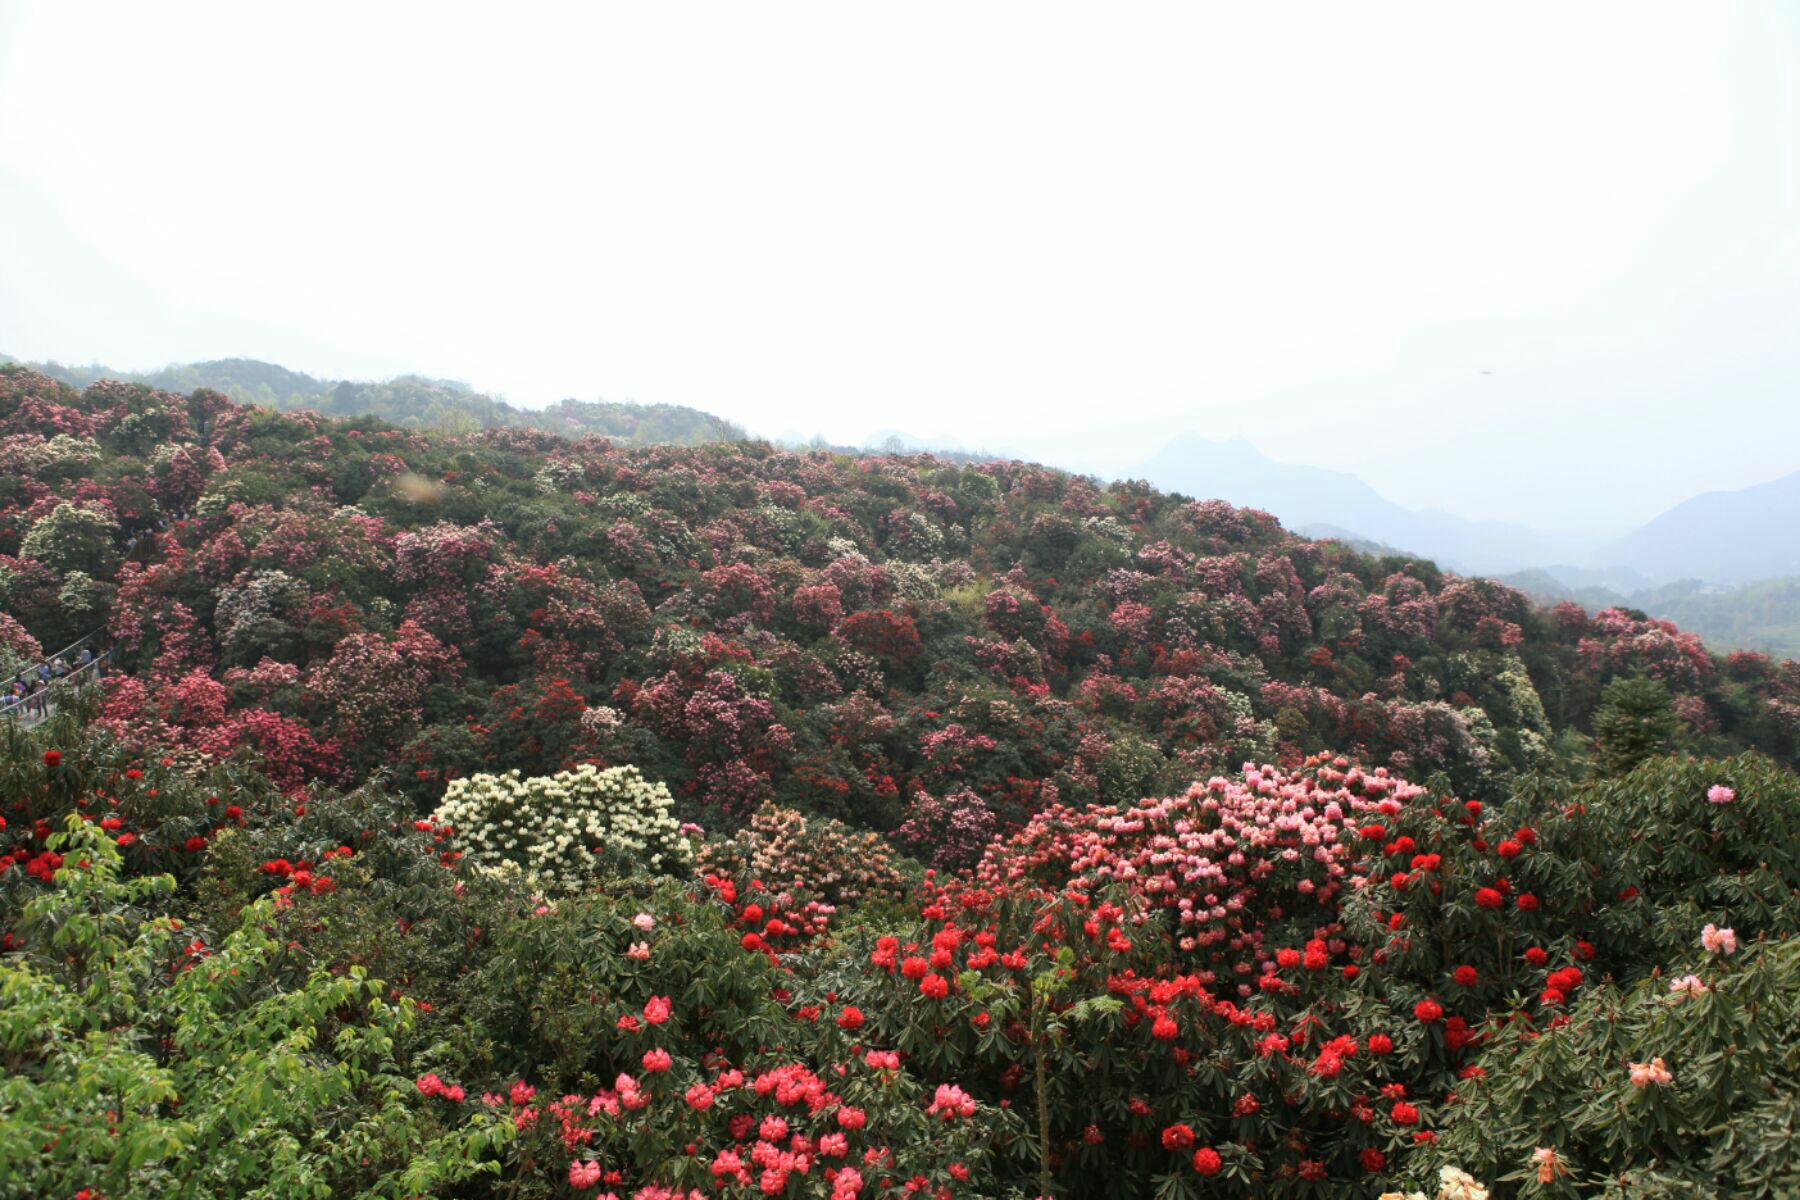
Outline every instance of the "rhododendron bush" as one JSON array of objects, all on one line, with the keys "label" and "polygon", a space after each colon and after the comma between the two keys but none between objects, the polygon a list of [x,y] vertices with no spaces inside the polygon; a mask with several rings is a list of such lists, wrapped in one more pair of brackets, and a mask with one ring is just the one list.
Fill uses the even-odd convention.
[{"label": "rhododendron bush", "polygon": [[462,1082],[470,1124],[479,1130],[498,1120],[518,1130],[502,1175],[534,1174],[555,1185],[696,1188],[709,1195],[720,1185],[764,1195],[863,1196],[927,1193],[978,1194],[970,1185],[993,1176],[987,1166],[996,1134],[1011,1128],[1004,1113],[982,1108],[960,1092],[935,1091],[859,1036],[860,1018],[847,1005],[804,1003],[793,979],[766,950],[745,948],[734,927],[742,919],[708,890],[690,893],[666,887],[628,895],[595,895],[527,909],[495,933],[496,952],[472,981],[468,1028],[432,1054],[433,1079],[468,1081],[474,1071],[512,1081],[476,1103],[472,1083]]},{"label": "rhododendron bush", "polygon": [[552,890],[578,890],[602,872],[634,869],[653,874],[684,872],[693,854],[670,811],[672,800],[666,787],[649,782],[632,766],[600,770],[586,763],[580,769],[551,776],[521,779],[516,771],[504,776],[478,775],[452,781],[430,822],[450,837],[455,852],[483,871],[518,874],[530,887]]},{"label": "rhododendron bush", "polygon": [[470,1174],[491,1138],[478,1129],[441,1137],[406,1101],[411,1083],[396,1070],[394,1054],[417,1018],[411,1002],[390,1003],[363,968],[316,969],[293,987],[270,987],[289,944],[271,901],[257,901],[215,942],[178,919],[144,912],[173,885],[168,875],[121,879],[121,849],[110,834],[75,817],[46,844],[63,859],[52,883],[18,911],[14,950],[0,959],[0,1040],[8,1059],[0,1084],[0,1155],[8,1194],[115,1196],[263,1195],[267,1196],[404,1195],[409,1188]]},{"label": "rhododendron bush", "polygon": [[1517,1186],[1521,1194],[1557,1196],[1620,1195],[1663,1197],[1710,1195],[1781,1197],[1800,1192],[1800,1160],[1795,1153],[1794,1111],[1800,1084],[1800,941],[1763,941],[1729,954],[1704,950],[1696,936],[1692,950],[1629,989],[1600,984],[1570,1006],[1565,1018],[1548,1029],[1502,1028],[1481,1061],[1485,1074],[1465,1090],[1460,1117],[1421,1161],[1461,1161]]},{"label": "rhododendron bush", "polygon": [[899,899],[908,887],[886,843],[874,834],[853,831],[830,819],[813,818],[771,805],[759,810],[744,828],[731,836],[707,841],[697,851],[698,871],[732,880],[740,886],[751,880],[774,891],[820,901],[831,906],[859,904],[872,899]]}]

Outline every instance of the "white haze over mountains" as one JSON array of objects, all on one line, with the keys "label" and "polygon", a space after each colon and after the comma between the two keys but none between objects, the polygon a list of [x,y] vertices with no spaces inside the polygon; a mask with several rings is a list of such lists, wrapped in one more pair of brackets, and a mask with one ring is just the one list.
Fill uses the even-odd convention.
[{"label": "white haze over mountains", "polygon": [[1178,438],[1130,473],[1169,490],[1265,509],[1282,519],[1284,526],[1309,535],[1364,540],[1428,558],[1466,574],[1504,575],[1538,568],[1579,587],[1616,568],[1615,582],[1636,586],[1688,579],[1727,585],[1800,574],[1800,471],[1769,483],[1693,496],[1623,536],[1547,531],[1509,522],[1475,521],[1439,510],[1412,510],[1394,502],[1354,473],[1275,462],[1241,439],[1219,442],[1191,434]]},{"label": "white haze over mountains", "polygon": [[1242,437],[1279,462],[1353,472],[1443,538],[1491,521],[1577,538],[1621,538],[1699,492],[1740,490],[1792,474],[1800,460],[1800,7],[1791,4],[1583,3],[1067,7],[996,4],[526,6],[514,12],[422,4],[315,6],[0,3],[0,347],[22,357],[140,368],[244,355],[337,379],[419,371],[535,405],[574,395],[692,405],[766,434],[790,429],[845,444],[893,428],[1106,475],[1132,474],[1187,429],[1214,443]]}]

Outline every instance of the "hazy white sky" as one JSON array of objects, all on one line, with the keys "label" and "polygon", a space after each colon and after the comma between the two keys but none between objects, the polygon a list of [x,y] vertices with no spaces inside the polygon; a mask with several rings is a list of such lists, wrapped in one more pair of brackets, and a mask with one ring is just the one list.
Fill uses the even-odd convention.
[{"label": "hazy white sky", "polygon": [[0,351],[135,368],[241,354],[331,376],[433,373],[534,404],[567,395],[691,403],[771,435],[792,431],[850,441],[895,426],[1089,469],[1126,470],[1181,428],[1251,439],[1273,458],[1350,467],[1400,502],[1565,528],[1623,526],[1702,489],[1755,483],[1800,468],[1800,10],[1786,3],[1168,5],[417,5],[80,5],[0,3]]}]

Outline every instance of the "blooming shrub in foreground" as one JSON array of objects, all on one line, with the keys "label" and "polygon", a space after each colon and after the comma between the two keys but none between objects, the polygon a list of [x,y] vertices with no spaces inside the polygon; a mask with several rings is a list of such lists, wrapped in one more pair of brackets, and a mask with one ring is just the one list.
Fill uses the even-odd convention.
[{"label": "blooming shrub in foreground", "polygon": [[[463,830],[421,821],[377,788],[289,795],[244,770],[206,769],[188,752],[149,756],[60,717],[40,733],[0,738],[0,955],[11,977],[6,1047],[25,1047],[15,1112],[32,1111],[31,1146],[59,1133],[84,1162],[116,1152],[106,1081],[180,1071],[182,1103],[128,1108],[117,1146],[208,1130],[215,1148],[147,1158],[123,1194],[253,1193],[202,1172],[264,1172],[279,1194],[553,1197],[848,1196],[1249,1198],[1639,1196],[1791,1194],[1796,975],[1799,779],[1763,758],[1651,760],[1623,776],[1580,784],[1534,779],[1486,801],[1456,799],[1333,758],[1213,780],[1171,798],[1046,812],[967,875],[935,874],[902,901],[823,895],[863,848],[776,812],[703,879],[681,881],[608,866],[573,890],[529,888],[522,872],[481,870],[454,849]],[[286,1124],[219,1080],[248,1054],[298,1121]],[[32,1178],[33,1193],[118,1196],[118,1174]],[[91,1047],[143,1055],[90,1091]],[[136,905],[182,922],[142,957],[132,928],[165,928]],[[102,972],[81,938],[148,967]],[[109,871],[152,890],[77,892]],[[250,1113],[242,1163],[216,1147]],[[49,841],[71,811],[84,818],[70,844]],[[60,980],[62,999],[45,1002],[37,978]],[[56,1107],[91,1124],[55,1130]]]},{"label": "blooming shrub in foreground", "polygon": [[1734,956],[1703,951],[1696,930],[1693,955],[1626,990],[1602,983],[1570,1007],[1565,1019],[1540,1032],[1523,1023],[1499,1032],[1479,1063],[1485,1074],[1464,1086],[1460,1111],[1425,1159],[1462,1163],[1508,1186],[1505,1194],[1548,1197],[1623,1196],[1668,1200],[1698,1195],[1767,1198],[1800,1195],[1800,1155],[1794,1117],[1800,1079],[1800,941],[1756,942]]},{"label": "blooming shrub in foreground", "polygon": [[1017,1131],[1017,1119],[958,1090],[930,1087],[863,1031],[862,1015],[830,999],[814,1004],[798,994],[800,982],[773,954],[741,944],[735,913],[707,890],[667,883],[653,890],[629,884],[524,910],[496,928],[484,967],[462,982],[467,1025],[416,1059],[420,1087],[448,1120],[482,1132],[500,1123],[517,1134],[495,1153],[522,1196],[567,1195],[563,1187],[649,1197],[687,1193],[837,1197],[985,1194],[996,1137]]},{"label": "blooming shrub in foreground", "polygon": [[213,942],[175,918],[148,915],[143,907],[174,885],[167,875],[121,881],[119,847],[105,831],[71,817],[52,845],[64,858],[51,887],[27,904],[18,930],[23,952],[0,958],[0,1040],[8,1059],[0,1084],[0,1163],[7,1163],[4,1194],[116,1198],[215,1195],[278,1197],[401,1196],[468,1175],[493,1138],[480,1128],[440,1138],[407,1101],[411,1082],[395,1071],[394,1049],[416,1018],[410,1001],[392,1005],[359,967],[337,975],[318,968],[296,989],[274,986],[275,966],[289,944],[272,900],[246,907],[241,925]]}]

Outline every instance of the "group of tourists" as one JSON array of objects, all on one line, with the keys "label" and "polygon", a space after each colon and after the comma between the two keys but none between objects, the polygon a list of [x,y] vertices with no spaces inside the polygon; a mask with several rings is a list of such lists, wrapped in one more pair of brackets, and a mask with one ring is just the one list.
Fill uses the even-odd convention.
[{"label": "group of tourists", "polygon": [[171,527],[188,519],[188,513],[185,510],[160,517],[139,527],[134,528],[124,535],[124,551],[127,558],[132,557],[141,543],[149,543],[160,533],[167,532]]},{"label": "group of tourists", "polygon": [[104,669],[107,655],[103,654],[98,662],[91,647],[82,646],[78,653],[72,655],[67,651],[17,674],[0,686],[0,715],[25,717],[49,715],[52,684],[73,677],[79,677],[85,682],[96,678]]}]

